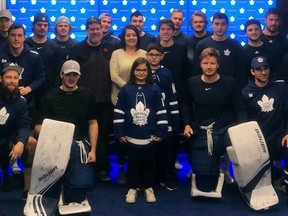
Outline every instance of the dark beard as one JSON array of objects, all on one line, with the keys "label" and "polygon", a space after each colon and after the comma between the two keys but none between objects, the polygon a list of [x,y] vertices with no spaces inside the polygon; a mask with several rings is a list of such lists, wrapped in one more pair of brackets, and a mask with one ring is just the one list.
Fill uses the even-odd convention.
[{"label": "dark beard", "polygon": [[19,93],[18,86],[15,86],[15,89],[13,91],[9,90],[7,86],[3,85],[3,83],[0,83],[0,89],[2,90],[0,90],[2,94],[8,97],[9,97],[11,96]]}]

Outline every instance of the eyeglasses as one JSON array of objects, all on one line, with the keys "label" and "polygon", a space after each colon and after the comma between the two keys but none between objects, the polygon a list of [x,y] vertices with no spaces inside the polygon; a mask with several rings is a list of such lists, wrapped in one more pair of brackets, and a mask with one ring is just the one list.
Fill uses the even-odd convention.
[{"label": "eyeglasses", "polygon": [[258,72],[269,72],[266,70],[270,68],[267,66],[261,66],[253,69]]},{"label": "eyeglasses", "polygon": [[148,73],[148,69],[135,69],[134,71],[137,73],[143,72],[144,73]]},{"label": "eyeglasses", "polygon": [[153,58],[158,58],[162,56],[162,54],[154,54],[150,53],[146,55],[149,56]]}]

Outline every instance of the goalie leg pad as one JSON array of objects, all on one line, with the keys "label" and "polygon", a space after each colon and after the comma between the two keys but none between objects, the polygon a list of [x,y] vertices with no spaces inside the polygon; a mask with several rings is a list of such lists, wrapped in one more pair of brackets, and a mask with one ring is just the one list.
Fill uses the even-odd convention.
[{"label": "goalie leg pad", "polygon": [[255,210],[266,209],[278,203],[278,197],[271,183],[271,169],[269,157],[269,152],[263,135],[256,121],[252,121],[234,126],[228,129],[228,133],[231,141],[232,146],[227,148],[228,154],[233,165],[235,178],[239,186],[240,192],[244,194],[244,198],[250,207]]},{"label": "goalie leg pad", "polygon": [[51,216],[55,214],[58,201],[58,199],[51,198],[45,197],[39,194],[32,194],[28,193],[27,198],[26,204],[25,204],[23,213],[24,213],[25,216],[40,216],[38,215],[45,216]]}]

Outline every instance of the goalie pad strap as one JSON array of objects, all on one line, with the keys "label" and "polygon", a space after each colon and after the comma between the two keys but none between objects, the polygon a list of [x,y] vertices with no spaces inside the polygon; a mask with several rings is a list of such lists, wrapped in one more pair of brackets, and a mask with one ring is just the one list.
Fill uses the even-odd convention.
[{"label": "goalie pad strap", "polygon": [[213,131],[213,125],[216,123],[214,122],[209,125],[207,126],[200,126],[200,128],[206,130],[207,138],[207,139],[208,155],[211,156],[213,151],[213,139],[212,135]]},{"label": "goalie pad strap", "polygon": [[254,176],[252,180],[249,181],[245,187],[240,187],[240,188],[243,193],[247,193],[250,192],[255,189],[256,185],[258,184],[265,174],[265,173],[269,171],[271,167],[270,162],[270,160],[267,160],[264,164],[264,165],[259,171],[256,175],[257,176]]}]

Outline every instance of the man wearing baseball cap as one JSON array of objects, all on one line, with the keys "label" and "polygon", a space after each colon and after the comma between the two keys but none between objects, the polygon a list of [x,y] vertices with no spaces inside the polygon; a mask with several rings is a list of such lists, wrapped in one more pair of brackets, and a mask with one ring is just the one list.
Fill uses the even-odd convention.
[{"label": "man wearing baseball cap", "polygon": [[8,32],[9,27],[13,24],[12,15],[10,11],[8,10],[2,9],[4,10],[0,10],[0,49],[4,47],[7,44]]},{"label": "man wearing baseball cap", "polygon": [[111,18],[110,14],[106,13],[101,13],[98,18],[100,19],[101,24],[103,32],[103,36],[102,40],[110,44],[116,48],[114,49],[118,49],[121,48],[121,43],[119,38],[113,35],[113,34],[110,30],[112,22],[112,18]]},{"label": "man wearing baseball cap", "polygon": [[[9,62],[13,62],[18,64],[22,69],[21,73],[19,77],[19,92],[26,100],[29,116],[31,119],[31,132],[34,127],[33,121],[34,122],[37,110],[36,111],[35,98],[35,94],[45,83],[45,70],[44,65],[41,58],[37,52],[31,51],[28,45],[24,43],[25,41],[25,29],[23,25],[14,23],[10,27],[8,31],[8,41],[4,48],[0,51],[0,71],[4,69],[5,63]],[[12,167],[13,174],[18,174],[23,171],[16,165],[18,164],[14,162],[11,167]],[[28,141],[29,148],[36,143],[36,139],[30,137]],[[32,163],[27,165],[23,163],[24,178],[26,178],[25,169],[31,169]],[[25,190],[25,184],[24,187]]]},{"label": "man wearing baseball cap", "polygon": [[[92,188],[94,184],[94,174],[92,165],[90,164],[96,162],[96,148],[98,136],[98,123],[95,116],[97,116],[95,102],[91,91],[78,85],[78,81],[81,75],[79,63],[73,60],[69,60],[64,63],[60,72],[62,83],[62,85],[47,93],[43,100],[35,129],[38,132],[40,132],[42,121],[46,118],[73,123],[75,127],[74,139],[72,144],[70,161],[68,165],[64,179],[64,203],[69,203],[73,202],[80,203],[84,202],[89,205],[86,199],[86,192]],[[84,159],[84,161],[80,160],[81,155],[88,155]]]},{"label": "man wearing baseball cap", "polygon": [[33,27],[32,25],[34,36],[27,38],[25,42],[30,46],[32,50],[38,52],[42,59],[45,67],[46,73],[46,79],[45,86],[38,91],[36,95],[36,100],[38,104],[39,102],[46,92],[52,89],[57,86],[58,72],[60,71],[62,63],[61,56],[61,51],[59,47],[52,40],[48,38],[47,34],[48,34],[50,24],[48,15],[44,13],[38,13],[34,15]]},{"label": "man wearing baseball cap", "polygon": [[70,58],[80,63],[82,73],[81,78],[79,81],[79,86],[83,86],[90,89],[93,92],[99,114],[97,119],[100,126],[100,130],[97,148],[97,152],[96,173],[101,181],[110,181],[111,179],[109,175],[110,170],[111,170],[109,154],[109,134],[112,128],[113,112],[113,106],[111,102],[111,82],[109,64],[112,53],[116,48],[111,44],[103,40],[103,31],[101,21],[99,18],[91,17],[86,20],[86,38],[78,44],[73,47],[72,46]]},{"label": "man wearing baseball cap", "polygon": [[[269,152],[272,169],[272,179],[275,183],[276,180],[283,180],[283,184],[285,185],[285,192],[288,193],[288,119],[288,85],[282,80],[278,80],[274,81],[269,78],[270,74],[270,69],[269,64],[266,58],[262,56],[259,56],[252,59],[251,64],[251,73],[255,79],[249,81],[247,86],[242,89],[242,94],[246,102],[247,108],[247,113],[250,120],[257,121],[261,129],[266,141]],[[276,175],[276,170],[273,164],[274,161],[283,160],[285,161],[285,167],[283,173]]]},{"label": "man wearing baseball cap", "polygon": [[26,99],[29,111],[30,117],[32,117],[34,112],[35,102],[35,93],[44,85],[45,81],[45,69],[41,58],[38,53],[33,52],[30,48],[25,42],[25,29],[23,25],[19,24],[12,24],[8,32],[8,44],[4,47],[0,53],[0,70],[3,69],[6,62],[14,62],[23,68],[23,69],[20,75],[19,86],[19,90],[21,95]]},{"label": "man wearing baseball cap", "polygon": [[54,28],[54,32],[56,35],[56,36],[53,40],[61,49],[61,59],[64,61],[68,59],[70,52],[71,47],[72,47],[79,42],[72,38],[70,36],[72,29],[69,18],[65,16],[59,16],[57,20]]},{"label": "man wearing baseball cap", "polygon": [[262,65],[264,69],[269,69],[269,70],[268,74],[270,71],[270,67],[268,62],[266,58],[261,56],[260,56],[253,58],[251,62],[251,70],[252,76],[253,74],[254,76],[253,71],[258,70]]},{"label": "man wearing baseball cap", "polygon": [[[21,67],[14,63],[6,63],[0,73],[0,165],[2,169],[4,176],[3,180],[3,184],[0,189],[7,192],[11,190],[11,180],[8,169],[9,167],[10,161],[14,161],[21,157],[24,151],[24,147],[27,143],[28,137],[29,137],[30,123],[29,117],[27,109],[26,101],[20,94],[18,89],[19,85],[19,80],[22,69]],[[9,143],[12,139],[14,145],[11,150]]]}]

